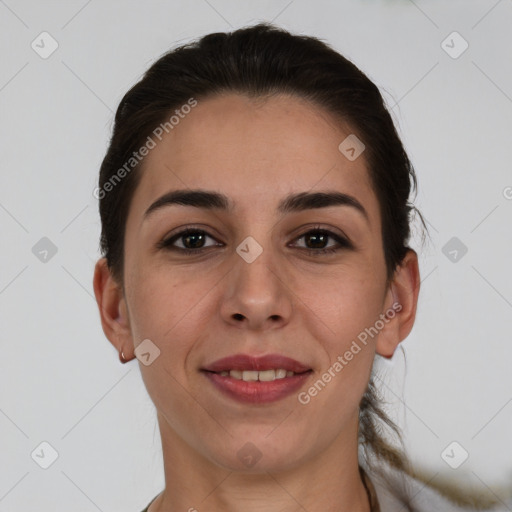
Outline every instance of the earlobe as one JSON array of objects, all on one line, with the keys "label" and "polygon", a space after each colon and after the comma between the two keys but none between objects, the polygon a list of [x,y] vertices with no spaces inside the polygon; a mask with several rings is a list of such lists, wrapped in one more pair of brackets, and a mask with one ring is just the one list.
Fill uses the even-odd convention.
[{"label": "earlobe", "polygon": [[408,249],[407,253],[395,272],[394,278],[390,285],[386,296],[384,313],[389,319],[379,334],[376,346],[376,350],[379,355],[387,358],[391,358],[399,344],[402,341],[408,336],[414,324],[416,313],[420,284],[420,280],[417,253],[412,249]]},{"label": "earlobe", "polygon": [[106,258],[102,258],[96,263],[94,274],[93,283],[94,291],[100,315],[102,327],[105,335],[120,354],[123,352],[125,360],[129,360],[133,347],[130,328],[125,299],[121,287],[114,279],[107,264]]}]

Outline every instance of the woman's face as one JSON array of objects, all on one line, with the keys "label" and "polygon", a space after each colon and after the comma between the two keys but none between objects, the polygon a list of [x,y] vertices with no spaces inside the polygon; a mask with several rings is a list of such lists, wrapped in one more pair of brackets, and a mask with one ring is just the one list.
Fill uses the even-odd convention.
[{"label": "woman's face", "polygon": [[[372,327],[393,301],[385,282],[386,273],[378,202],[370,183],[364,153],[353,161],[337,148],[351,132],[337,127],[326,113],[297,98],[281,95],[259,103],[236,93],[203,100],[168,133],[144,159],[141,180],[132,200],[126,226],[124,279],[127,320],[134,348],[147,339],[161,352],[150,364],[140,366],[145,385],[158,411],[162,437],[179,439],[195,453],[222,467],[237,470],[249,469],[244,454],[261,456],[257,470],[280,470],[314,457],[338,439],[357,433],[359,403],[367,385],[376,349],[377,336],[368,336],[366,345],[360,342],[362,332]],[[275,401],[256,403],[243,402],[220,391],[202,369],[217,360],[235,354],[261,355],[278,354],[295,359],[310,369],[299,389]],[[232,210],[165,203],[146,214],[151,205],[169,191],[198,189],[227,196]],[[342,193],[354,197],[367,213],[349,204],[315,208],[279,210],[279,205],[291,195],[320,193]],[[330,369],[331,380],[315,392],[307,392]],[[159,244],[189,227],[197,233],[176,238],[165,247]],[[344,356],[356,340],[360,350],[349,360]],[[333,368],[341,356],[345,362],[340,371]],[[197,251],[193,254],[180,253],[180,248]],[[322,254],[323,248],[338,250]],[[329,236],[314,229],[333,232]],[[348,241],[341,245],[335,237]]]}]

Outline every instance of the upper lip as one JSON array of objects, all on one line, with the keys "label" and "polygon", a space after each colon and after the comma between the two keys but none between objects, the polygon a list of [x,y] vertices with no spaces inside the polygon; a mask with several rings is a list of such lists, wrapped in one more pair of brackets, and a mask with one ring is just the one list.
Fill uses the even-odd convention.
[{"label": "upper lip", "polygon": [[312,369],[295,360],[285,356],[277,354],[271,354],[260,356],[253,356],[245,354],[237,354],[217,360],[202,369],[213,372],[219,372],[233,370],[237,370],[242,371],[246,370],[251,371],[261,371],[273,369],[283,369],[297,373],[302,373]]}]

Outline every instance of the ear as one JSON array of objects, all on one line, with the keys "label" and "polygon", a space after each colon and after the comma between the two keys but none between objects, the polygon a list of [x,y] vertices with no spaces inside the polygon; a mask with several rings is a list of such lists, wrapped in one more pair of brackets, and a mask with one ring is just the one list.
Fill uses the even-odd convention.
[{"label": "ear", "polygon": [[96,262],[93,281],[94,291],[101,318],[102,327],[106,336],[119,353],[123,350],[123,354],[127,360],[134,357],[134,350],[125,298],[122,288],[114,279],[107,264],[106,258],[102,258]]},{"label": "ear", "polygon": [[399,266],[397,266],[393,279],[389,287],[384,301],[385,309],[383,313],[387,315],[388,320],[384,327],[379,333],[378,339],[376,345],[376,350],[378,354],[389,359],[392,357],[399,343],[407,337],[412,329],[416,315],[417,304],[420,286],[420,279],[417,253],[412,249],[408,249],[407,253]]}]

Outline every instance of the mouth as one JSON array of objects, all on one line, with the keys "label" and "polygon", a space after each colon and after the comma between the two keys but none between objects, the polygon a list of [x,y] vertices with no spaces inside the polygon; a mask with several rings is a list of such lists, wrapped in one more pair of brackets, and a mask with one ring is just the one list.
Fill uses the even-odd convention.
[{"label": "mouth", "polygon": [[255,404],[260,404],[277,401],[298,391],[304,384],[313,372],[312,368],[295,360],[279,354],[271,354],[263,356],[252,356],[245,354],[238,354],[215,361],[200,370],[208,379],[223,395],[240,402]]},{"label": "mouth", "polygon": [[277,380],[288,378],[298,375],[302,375],[314,371],[311,369],[300,372],[295,372],[281,368],[277,369],[271,369],[259,371],[253,370],[237,370],[233,369],[229,370],[224,370],[219,372],[215,372],[207,370],[203,370],[203,371],[216,374],[222,377],[229,377],[233,379],[240,380],[247,382],[254,382],[258,381],[263,382],[271,382]]},{"label": "mouth", "polygon": [[[293,374],[299,374],[313,369],[307,365],[289,357],[279,354],[269,354],[261,356],[254,356],[246,354],[237,354],[217,360],[201,369],[215,373],[228,372],[242,372],[241,376],[236,373],[232,376],[235,378],[243,378],[243,372],[255,372],[263,374],[263,379],[277,376],[277,378],[284,378],[288,376],[288,372],[293,372]],[[247,373],[247,377],[254,379],[254,373]],[[272,372],[276,375],[269,373],[265,374],[264,372]],[[283,369],[286,373],[283,376]]]}]

